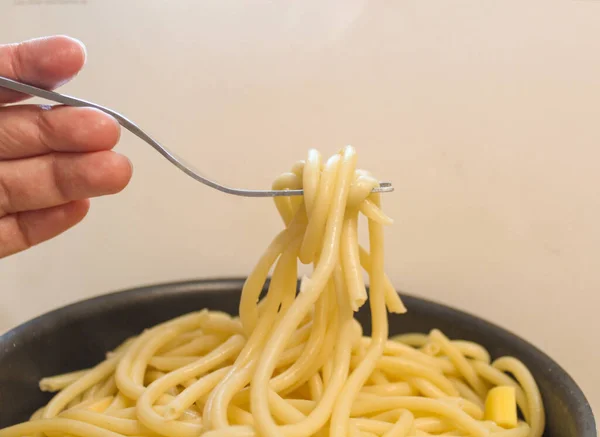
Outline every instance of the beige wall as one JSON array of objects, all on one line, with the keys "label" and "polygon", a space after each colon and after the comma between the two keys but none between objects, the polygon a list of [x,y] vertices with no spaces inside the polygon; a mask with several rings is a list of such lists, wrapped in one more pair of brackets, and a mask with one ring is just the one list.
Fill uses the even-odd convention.
[{"label": "beige wall", "polygon": [[[63,91],[108,105],[135,119],[152,134],[219,180],[238,186],[262,187],[314,145],[329,153],[349,142],[361,152],[361,164],[398,188],[385,198],[386,209],[398,222],[387,233],[387,269],[395,284],[403,290],[463,308],[503,325],[537,344],[564,365],[579,381],[596,407],[600,407],[599,352],[598,346],[600,286],[600,0],[489,1],[485,0],[364,2],[357,0],[286,2],[88,0],[81,5],[18,5],[7,0],[0,4],[0,41],[8,42],[46,34],[65,33],[81,38],[88,46],[89,60],[84,72]],[[130,286],[185,278],[245,274],[280,225],[270,201],[232,198],[210,191],[179,173],[144,144],[125,133],[119,149],[132,158],[136,170],[130,187],[117,197],[95,200],[89,217],[81,226],[56,240],[0,262],[0,331],[68,302]]]}]

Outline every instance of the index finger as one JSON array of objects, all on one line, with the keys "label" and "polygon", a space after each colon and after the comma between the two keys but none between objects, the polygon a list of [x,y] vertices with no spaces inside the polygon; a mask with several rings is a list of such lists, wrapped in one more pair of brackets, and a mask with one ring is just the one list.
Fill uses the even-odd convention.
[{"label": "index finger", "polygon": [[[55,36],[35,39],[15,44],[0,45],[0,75],[19,81],[46,89],[52,89],[63,84],[76,75],[85,63],[86,55],[84,45],[78,40],[65,36]],[[0,105],[19,101],[28,98],[28,96],[12,91],[0,88]]]}]

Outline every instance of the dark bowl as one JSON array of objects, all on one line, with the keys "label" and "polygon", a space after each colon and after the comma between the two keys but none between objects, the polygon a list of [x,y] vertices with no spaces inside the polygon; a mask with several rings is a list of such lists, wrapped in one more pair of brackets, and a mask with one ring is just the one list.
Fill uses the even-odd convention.
[{"label": "dark bowl", "polygon": [[[32,412],[47,402],[51,396],[38,390],[38,382],[42,377],[88,367],[102,360],[105,352],[115,347],[126,338],[146,328],[184,313],[203,308],[211,308],[237,315],[242,279],[225,279],[183,282],[143,287],[86,300],[48,313],[24,324],[0,337],[0,429],[27,419]],[[546,409],[546,437],[597,437],[595,422],[590,406],[581,390],[569,375],[554,361],[535,347],[507,331],[481,319],[445,306],[411,296],[402,296],[409,312],[403,316],[391,315],[390,320],[390,333],[427,332],[436,326],[452,338],[468,339],[484,345],[493,357],[511,355],[519,358],[529,367],[539,385]],[[357,316],[367,333],[370,328],[369,312],[365,307]]]}]

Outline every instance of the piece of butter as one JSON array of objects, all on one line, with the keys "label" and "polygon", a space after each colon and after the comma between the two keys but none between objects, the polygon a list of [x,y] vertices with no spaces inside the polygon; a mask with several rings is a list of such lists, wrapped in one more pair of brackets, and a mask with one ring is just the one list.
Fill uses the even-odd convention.
[{"label": "piece of butter", "polygon": [[499,386],[493,388],[488,392],[485,403],[485,419],[493,421],[498,425],[504,428],[513,428],[517,426],[517,406],[516,401],[515,388],[510,386]]}]

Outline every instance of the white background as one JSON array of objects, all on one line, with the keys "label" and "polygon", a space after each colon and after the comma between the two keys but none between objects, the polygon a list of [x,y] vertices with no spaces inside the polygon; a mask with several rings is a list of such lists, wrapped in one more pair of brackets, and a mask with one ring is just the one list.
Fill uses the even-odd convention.
[{"label": "white background", "polygon": [[[267,187],[275,176],[316,146],[329,155],[348,142],[358,148],[360,164],[396,186],[396,193],[385,196],[385,208],[397,223],[387,231],[387,270],[399,289],[462,308],[505,326],[547,351],[577,379],[597,409],[600,405],[599,355],[600,221],[600,0],[456,0],[452,1],[412,0],[371,2],[356,0],[286,2],[225,0],[181,1],[88,0],[84,2],[7,0],[0,3],[0,42],[10,42],[59,32],[77,37],[87,43],[89,58],[83,73],[62,91],[105,104],[130,116],[157,138],[215,178],[235,186]],[[130,156],[135,166],[133,182],[120,196],[95,200],[88,218],[73,231],[27,252],[0,261],[0,332],[36,315],[69,302],[123,288],[161,281],[246,274],[281,224],[270,201],[227,197],[193,182],[132,136],[124,133],[118,150]]]}]

